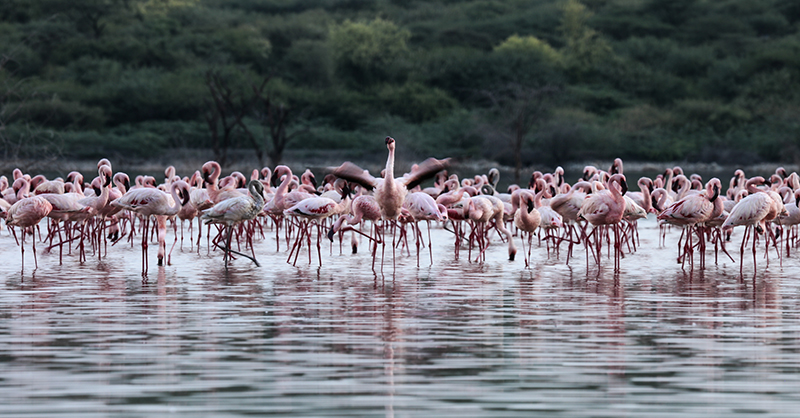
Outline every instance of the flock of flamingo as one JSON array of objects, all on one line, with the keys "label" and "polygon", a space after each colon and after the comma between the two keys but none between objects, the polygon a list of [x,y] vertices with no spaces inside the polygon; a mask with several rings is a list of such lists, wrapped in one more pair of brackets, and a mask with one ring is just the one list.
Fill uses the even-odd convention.
[{"label": "flock of flamingo", "polygon": [[[26,235],[30,237],[36,266],[36,240],[46,245],[48,251],[59,248],[59,263],[63,263],[64,248],[77,251],[80,262],[86,261],[86,244],[99,259],[108,254],[108,248],[124,240],[133,245],[137,233],[141,238],[143,277],[148,273],[148,243],[158,241],[158,265],[169,264],[179,235],[183,244],[183,221],[189,221],[190,240],[194,248],[193,219],[199,220],[196,242],[199,252],[205,223],[207,248],[222,250],[225,267],[238,256],[257,264],[253,241],[271,229],[275,234],[278,251],[285,240],[289,263],[296,265],[304,245],[311,263],[313,246],[322,265],[321,240],[341,241],[349,231],[353,254],[357,251],[360,239],[368,239],[373,271],[381,247],[381,270],[390,232],[393,261],[398,247],[410,253],[409,231],[414,240],[418,267],[421,247],[428,246],[433,265],[429,222],[435,221],[452,234],[456,258],[466,249],[470,261],[483,262],[491,239],[498,239],[508,246],[508,259],[514,261],[517,251],[515,237],[521,240],[525,266],[529,269],[533,236],[558,258],[562,246],[567,246],[566,263],[570,263],[575,243],[584,245],[587,265],[601,264],[604,244],[617,272],[623,255],[637,250],[638,241],[637,220],[654,212],[661,228],[659,246],[670,226],[681,227],[677,262],[694,267],[695,252],[701,268],[705,268],[706,243],[713,244],[716,261],[721,251],[733,260],[724,245],[737,225],[746,227],[739,250],[741,275],[747,243],[751,241],[754,268],[759,237],[764,237],[766,258],[772,245],[780,259],[784,239],[787,255],[797,236],[791,227],[800,223],[800,177],[779,167],[769,179],[758,176],[746,179],[743,171],[736,170],[724,195],[718,177],[704,183],[700,175],[685,176],[678,166],[653,178],[638,178],[639,192],[629,192],[620,158],[606,171],[587,165],[581,180],[570,186],[560,166],[554,173],[534,172],[527,186],[510,185],[506,193],[497,191],[499,173],[496,169],[467,180],[446,173],[451,159],[427,159],[399,178],[394,177],[395,139],[386,136],[388,155],[385,169],[378,178],[349,161],[333,169],[320,186],[309,169],[298,177],[285,165],[253,171],[249,183],[243,174],[235,171],[223,179],[220,164],[210,160],[190,177],[180,178],[170,166],[161,185],[151,176],[138,176],[133,187],[126,173],[114,173],[108,159],[98,161],[96,178],[85,184],[83,174],[73,171],[64,179],[49,180],[40,174],[33,177],[16,168],[10,188],[6,176],[0,177],[0,212],[21,249],[23,272]],[[167,222],[171,222],[175,237],[170,252],[166,251]],[[427,245],[418,223],[428,223]],[[421,183],[433,177],[434,187],[421,188]],[[211,226],[216,226],[216,236],[211,239]],[[40,230],[44,223],[47,230],[45,238]]]}]

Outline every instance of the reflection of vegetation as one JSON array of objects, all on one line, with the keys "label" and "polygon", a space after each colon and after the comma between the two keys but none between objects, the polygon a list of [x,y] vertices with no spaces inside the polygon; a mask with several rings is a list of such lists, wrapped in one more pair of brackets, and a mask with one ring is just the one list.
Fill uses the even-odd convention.
[{"label": "reflection of vegetation", "polygon": [[[753,160],[800,159],[800,3],[794,0],[645,0],[633,2],[621,0],[480,0],[420,2],[329,0],[7,0],[0,3],[0,135],[5,160],[43,155],[92,158],[105,153],[145,158],[171,146],[216,149],[220,159],[228,147],[252,149],[259,161],[267,155],[275,165],[286,148],[347,149],[362,155],[381,148],[372,141],[389,133],[407,141],[409,153],[494,158],[515,166],[617,156],[646,159]],[[551,92],[526,101],[524,92]],[[218,81],[209,85],[209,74],[219,74]]]}]

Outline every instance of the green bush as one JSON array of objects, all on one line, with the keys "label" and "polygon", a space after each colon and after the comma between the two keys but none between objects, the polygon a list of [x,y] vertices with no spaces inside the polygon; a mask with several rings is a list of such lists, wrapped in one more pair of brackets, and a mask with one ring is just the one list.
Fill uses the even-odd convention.
[{"label": "green bush", "polygon": [[113,160],[129,160],[137,158],[150,158],[157,157],[162,151],[166,144],[166,140],[158,135],[150,132],[132,131],[122,135],[92,131],[79,131],[75,132],[63,132],[64,149],[63,153],[66,158],[86,159],[109,158]]},{"label": "green bush", "polygon": [[415,123],[425,122],[436,119],[451,112],[458,106],[458,102],[441,89],[430,88],[420,83],[412,82],[400,86],[390,85],[385,85],[379,88],[377,94],[377,104],[391,114],[400,116],[409,121]]},{"label": "green bush", "polygon": [[729,132],[735,128],[745,125],[752,120],[752,114],[745,109],[715,101],[691,99],[676,102],[675,111],[681,118],[687,122],[687,127],[694,129],[701,129],[709,127],[715,132],[721,134]]},{"label": "green bush", "polygon": [[50,128],[73,129],[97,129],[102,127],[105,121],[104,111],[98,107],[89,107],[77,102],[63,101],[57,96],[45,99],[35,98],[26,101],[20,104],[19,110],[9,122],[25,121],[31,123]]}]

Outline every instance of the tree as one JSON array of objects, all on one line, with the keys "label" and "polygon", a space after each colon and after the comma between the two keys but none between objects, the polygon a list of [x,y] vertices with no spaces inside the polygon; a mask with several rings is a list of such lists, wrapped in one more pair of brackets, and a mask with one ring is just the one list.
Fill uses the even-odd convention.
[{"label": "tree", "polygon": [[[232,89],[222,73],[217,71],[207,71],[206,76],[206,82],[211,98],[206,104],[205,118],[212,137],[212,147],[215,158],[222,167],[227,163],[227,151],[232,141],[234,129],[243,125],[241,120],[250,113],[257,96],[246,98],[243,92],[236,92]],[[262,162],[263,156],[257,144],[253,143],[258,160]]]},{"label": "tree", "polygon": [[392,74],[392,65],[408,54],[407,42],[411,35],[409,31],[399,28],[392,22],[378,18],[368,23],[353,22],[348,20],[341,24],[332,27],[329,34],[329,40],[336,68],[337,75],[354,86],[368,85],[387,80]]},{"label": "tree", "polygon": [[3,160],[15,160],[15,166],[24,167],[45,166],[52,163],[61,151],[58,145],[60,138],[50,132],[45,133],[40,129],[27,123],[18,121],[24,111],[27,104],[35,95],[35,90],[27,86],[29,80],[25,78],[17,78],[13,67],[19,64],[16,60],[16,55],[22,48],[35,34],[34,33],[18,44],[5,51],[0,52],[0,144]]},{"label": "tree", "polygon": [[273,91],[265,91],[272,76],[267,76],[260,85],[252,84],[253,100],[254,105],[252,110],[260,124],[269,133],[263,136],[263,147],[241,118],[238,123],[250,140],[255,150],[260,165],[263,165],[263,149],[267,150],[267,154],[273,167],[278,165],[282,162],[283,154],[289,142],[298,135],[307,131],[307,129],[296,130],[290,133],[288,129],[296,120],[302,118],[307,110],[297,111],[287,101],[277,98]]},{"label": "tree", "polygon": [[564,14],[559,28],[565,39],[564,55],[568,66],[578,78],[592,70],[601,62],[611,56],[612,52],[610,44],[596,31],[590,28],[587,23],[592,14],[586,7],[577,0],[567,0],[564,6]]},{"label": "tree", "polygon": [[515,169],[514,173],[515,182],[519,183],[521,176],[523,146],[526,138],[533,128],[543,122],[548,116],[553,98],[559,90],[556,86],[529,87],[513,83],[502,88],[490,91],[485,91],[484,95],[493,103],[492,112],[498,124],[504,128],[498,134],[505,138],[510,145],[513,156]]}]

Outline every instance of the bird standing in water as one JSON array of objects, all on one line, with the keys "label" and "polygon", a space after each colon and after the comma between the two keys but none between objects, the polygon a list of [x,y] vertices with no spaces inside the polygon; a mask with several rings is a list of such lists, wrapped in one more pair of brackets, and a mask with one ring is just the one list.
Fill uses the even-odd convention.
[{"label": "bird standing in water", "polygon": [[[207,224],[214,223],[224,225],[227,230],[226,241],[225,247],[221,247],[225,252],[224,256],[225,268],[227,269],[229,257],[231,253],[241,255],[250,259],[258,266],[260,266],[253,253],[253,257],[234,251],[230,248],[233,226],[255,218],[264,208],[265,203],[263,195],[263,184],[257,180],[251,180],[248,185],[249,196],[240,196],[221,201],[210,208],[204,211],[201,217]],[[251,238],[248,234],[248,243]]]}]

